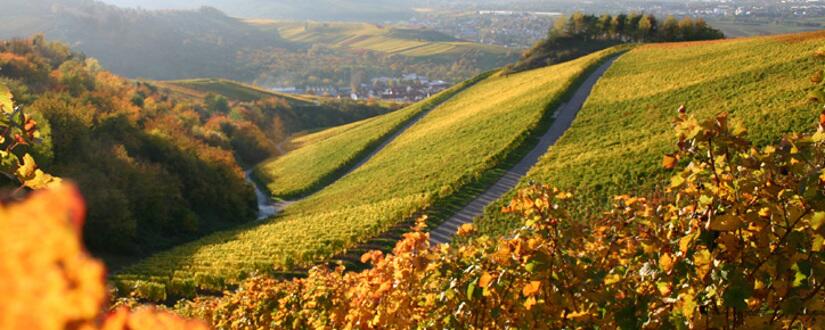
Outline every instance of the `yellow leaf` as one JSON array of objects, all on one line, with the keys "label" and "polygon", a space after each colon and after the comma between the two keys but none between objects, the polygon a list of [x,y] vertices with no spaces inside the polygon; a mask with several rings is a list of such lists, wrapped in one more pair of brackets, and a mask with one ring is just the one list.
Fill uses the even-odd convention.
[{"label": "yellow leaf", "polygon": [[680,293],[679,298],[679,309],[682,313],[689,321],[692,317],[697,307],[693,294],[692,290]]},{"label": "yellow leaf", "polygon": [[564,317],[567,319],[576,319],[583,318],[589,316],[589,313],[585,311],[579,311],[577,312],[569,313]]},{"label": "yellow leaf", "polygon": [[672,289],[670,284],[665,282],[658,282],[657,284],[657,288],[659,291],[661,295],[666,297],[670,295]]},{"label": "yellow leaf", "polygon": [[32,156],[28,153],[24,155],[21,166],[17,169],[17,174],[21,181],[24,181],[29,178],[32,177],[35,172],[37,166]]},{"label": "yellow leaf", "polygon": [[815,212],[809,221],[809,222],[811,226],[814,230],[818,230],[823,223],[825,223],[825,212]]},{"label": "yellow leaf", "polygon": [[742,221],[738,216],[732,215],[723,215],[712,218],[709,224],[708,229],[716,231],[730,231],[738,229]]},{"label": "yellow leaf", "polygon": [[813,240],[812,251],[817,252],[821,251],[823,247],[823,243],[825,243],[825,238],[819,234],[815,234]]},{"label": "yellow leaf", "polygon": [[0,84],[0,111],[8,113],[13,113],[14,107],[12,99],[12,95],[8,87],[4,84]]},{"label": "yellow leaf", "polygon": [[668,253],[664,253],[660,256],[659,261],[659,265],[661,270],[666,273],[670,273],[673,268],[673,266],[674,262],[672,257]]},{"label": "yellow leaf", "polygon": [[57,178],[45,173],[37,168],[32,178],[25,181],[24,185],[34,190],[43,189],[60,183],[62,179]]},{"label": "yellow leaf", "polygon": [[682,176],[678,175],[671,177],[671,183],[670,187],[673,188],[675,188],[681,186],[685,181],[685,180]]},{"label": "yellow leaf", "polygon": [[609,274],[611,275],[607,275],[604,279],[604,284],[607,285],[611,285],[616,283],[620,281],[621,280],[621,276],[617,274]]},{"label": "yellow leaf", "polygon": [[703,250],[698,251],[693,255],[693,259],[697,274],[700,278],[704,278],[710,271],[711,267],[711,256],[710,252],[706,249],[701,249]]},{"label": "yellow leaf", "polygon": [[536,300],[534,297],[531,297],[527,298],[523,305],[528,310],[529,310],[536,304]]},{"label": "yellow leaf", "polygon": [[540,289],[541,283],[540,281],[531,281],[531,282],[525,285],[522,292],[524,296],[529,297],[530,297],[538,293],[539,289]]},{"label": "yellow leaf", "polygon": [[693,233],[688,235],[681,238],[679,242],[680,250],[683,256],[687,254],[690,245],[697,236],[697,233]]}]

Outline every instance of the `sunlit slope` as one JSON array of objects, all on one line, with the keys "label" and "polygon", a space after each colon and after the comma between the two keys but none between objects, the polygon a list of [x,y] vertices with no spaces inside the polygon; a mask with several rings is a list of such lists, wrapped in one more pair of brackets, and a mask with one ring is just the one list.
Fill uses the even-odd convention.
[{"label": "sunlit slope", "polygon": [[522,143],[548,111],[552,111],[578,77],[615,51],[609,50],[558,65],[508,76],[495,75],[465,90],[435,109],[391,143],[362,167],[315,194],[287,208],[283,215],[257,226],[217,234],[154,256],[128,269],[117,278],[122,281],[152,278],[160,282],[169,282],[170,277],[186,279],[198,274],[233,280],[254,271],[305,265],[326,259],[387,230],[404,219],[459,191],[499,164],[510,153]]},{"label": "sunlit slope", "polygon": [[[743,123],[753,141],[760,144],[776,141],[785,132],[811,130],[810,120],[819,110],[805,103],[805,95],[812,85],[808,78],[814,71],[814,51],[825,44],[825,31],[783,36],[728,40],[723,41],[648,45],[634,49],[617,60],[596,85],[585,105],[570,128],[531,171],[522,183],[533,180],[573,190],[596,209],[615,193],[633,191],[642,192],[663,183],[662,155],[673,150],[675,139],[671,123],[680,104],[686,105],[689,113],[703,119],[723,111],[729,112],[734,121]],[[500,229],[500,219],[489,220],[489,215],[484,222],[485,231]],[[487,212],[499,215],[498,208],[492,207]]]},{"label": "sunlit slope", "polygon": [[276,97],[285,99],[294,105],[304,105],[316,102],[318,98],[307,95],[295,95],[273,92],[254,86],[226,79],[190,79],[186,80],[160,81],[152,81],[152,83],[183,96],[198,98],[202,98],[210,93],[223,96],[230,99],[241,101],[253,101],[270,97]]},{"label": "sunlit slope", "polygon": [[391,113],[349,124],[298,137],[291,141],[294,149],[285,155],[264,162],[256,168],[255,175],[258,180],[266,185],[272,195],[281,198],[290,198],[299,196],[330,182],[345,172],[356,162],[376,147],[387,137],[417,115],[436,106],[487,75],[483,75],[459,84],[431,98]]},{"label": "sunlit slope", "polygon": [[273,28],[277,29],[282,38],[294,42],[306,44],[321,44],[333,47],[360,50],[368,50],[392,54],[419,57],[453,54],[474,51],[496,55],[505,55],[513,52],[504,47],[480,44],[460,40],[438,32],[424,30],[395,28],[366,23],[324,22],[303,22],[260,20],[249,20],[248,22],[254,25]]}]

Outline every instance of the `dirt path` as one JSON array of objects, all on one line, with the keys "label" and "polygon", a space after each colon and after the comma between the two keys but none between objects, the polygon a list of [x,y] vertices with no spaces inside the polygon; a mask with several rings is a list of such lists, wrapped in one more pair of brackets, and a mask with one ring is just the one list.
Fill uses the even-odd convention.
[{"label": "dirt path", "polygon": [[[423,110],[409,119],[392,133],[385,137],[383,142],[366,155],[362,156],[358,162],[350,167],[347,171],[328,184],[327,186],[348,175],[359,168],[381,151],[389,144],[432,111],[448,101],[465,90],[473,86],[479,82],[473,82],[462,88],[450,97],[446,98],[441,102],[432,106],[428,109]],[[300,199],[292,200],[273,201],[266,191],[266,187],[262,187],[251,177],[253,169],[249,169],[245,171],[245,178],[255,189],[258,206],[258,221],[263,220],[275,216],[288,206],[297,202],[306,197]],[[281,154],[285,153],[282,143],[275,146]]]},{"label": "dirt path", "polygon": [[502,197],[506,193],[515,187],[521,179],[538,161],[556,141],[570,126],[589,95],[594,85],[615,60],[618,57],[613,57],[604,63],[588,76],[568,102],[561,105],[554,115],[553,123],[546,133],[541,137],[539,142],[531,152],[524,157],[521,161],[508,171],[494,184],[446,221],[430,232],[430,239],[433,244],[447,243],[451,240],[458,227],[464,224],[473,222],[474,218],[482,215],[486,206]]}]

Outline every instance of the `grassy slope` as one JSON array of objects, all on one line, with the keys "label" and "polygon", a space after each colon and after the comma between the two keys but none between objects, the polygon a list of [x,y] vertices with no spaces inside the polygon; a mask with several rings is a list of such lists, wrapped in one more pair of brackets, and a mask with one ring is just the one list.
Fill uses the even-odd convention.
[{"label": "grassy slope", "polygon": [[226,79],[191,79],[187,80],[159,81],[150,82],[162,88],[166,88],[180,95],[189,97],[202,98],[209,93],[221,95],[230,99],[241,101],[253,101],[269,97],[277,97],[285,99],[293,105],[303,105],[317,101],[317,98],[309,95],[292,95],[265,90],[261,88]]},{"label": "grassy slope", "polygon": [[488,53],[492,55],[504,55],[511,51],[503,47],[485,45],[453,39],[445,35],[433,31],[398,29],[366,23],[345,23],[341,22],[317,23],[259,20],[249,20],[252,24],[277,28],[282,37],[289,41],[306,44],[322,44],[334,47],[361,50],[368,50],[386,53],[417,57],[423,57],[453,54],[458,54],[469,51],[476,51]]},{"label": "grassy slope", "polygon": [[291,141],[294,149],[287,154],[264,162],[256,168],[255,174],[258,180],[264,183],[273,196],[286,199],[303,195],[328,183],[340,175],[363,156],[379,144],[382,140],[418,114],[437,105],[482,77],[480,77],[455,86],[433,97],[392,113],[298,137]]},{"label": "grassy slope", "polygon": [[[522,183],[532,180],[550,183],[562,188],[575,190],[579,197],[588,201],[588,209],[599,209],[611,195],[623,192],[643,192],[654,188],[666,176],[661,165],[662,155],[675,149],[671,123],[680,104],[686,104],[689,113],[705,119],[722,111],[730,112],[734,120],[743,123],[753,141],[760,144],[775,142],[784,132],[808,130],[818,110],[802,101],[811,85],[808,78],[814,68],[813,51],[825,43],[825,31],[794,35],[730,40],[726,41],[648,45],[634,49],[617,60],[596,85],[589,99],[568,131],[531,171]],[[478,222],[482,232],[493,233],[506,229],[496,206],[490,206],[486,216]]]},{"label": "grassy slope", "polygon": [[509,76],[493,76],[466,90],[437,108],[395,140],[362,167],[315,194],[287,208],[284,214],[263,224],[217,234],[157,255],[126,270],[118,279],[125,280],[158,276],[157,280],[168,281],[169,277],[191,278],[198,273],[232,279],[243,276],[254,270],[266,270],[274,266],[283,268],[309,264],[326,259],[387,230],[397,223],[424,209],[441,199],[447,198],[484,175],[521,144],[535,127],[540,126],[539,120],[566,92],[581,74],[613,51],[596,54],[563,64]]}]

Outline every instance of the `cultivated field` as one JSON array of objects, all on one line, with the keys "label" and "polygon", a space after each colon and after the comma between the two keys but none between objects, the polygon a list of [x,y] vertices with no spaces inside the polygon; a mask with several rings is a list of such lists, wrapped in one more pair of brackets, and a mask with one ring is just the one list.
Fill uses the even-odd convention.
[{"label": "cultivated field", "polygon": [[194,280],[204,289],[215,283],[234,282],[256,271],[289,270],[326,260],[388,230],[398,223],[471,185],[523,144],[526,139],[561,99],[582,74],[617,50],[608,50],[562,64],[508,76],[494,75],[465,90],[435,109],[393,141],[363,166],[315,194],[287,208],[282,215],[264,223],[220,233],[153,256],[127,269],[113,278],[122,285],[134,285],[136,280],[149,280],[164,286],[171,292],[183,281]]},{"label": "cultivated field", "polygon": [[209,93],[220,95],[233,100],[244,101],[253,101],[270,97],[277,97],[285,99],[294,105],[303,105],[309,103],[314,103],[319,100],[317,97],[306,95],[295,95],[273,92],[254,86],[226,79],[205,79],[197,79],[166,81],[152,81],[150,82],[162,88],[166,88],[180,95],[201,99]]},{"label": "cultivated field", "polygon": [[295,138],[291,142],[292,151],[284,155],[264,162],[256,168],[254,173],[258,181],[266,185],[271,195],[277,198],[287,199],[300,196],[327,184],[341,175],[395,131],[422,112],[432,109],[462,90],[487,76],[483,75],[476,78],[457,85],[433,97],[388,114],[324,130]]},{"label": "cultivated field", "polygon": [[302,44],[321,44],[333,47],[360,50],[367,50],[385,53],[417,57],[426,57],[460,53],[471,51],[487,53],[498,56],[513,53],[505,47],[486,45],[459,40],[438,32],[422,30],[389,27],[366,23],[327,22],[323,23],[261,20],[248,20],[251,24],[259,26],[276,28],[283,39]]},{"label": "cultivated field", "polygon": [[[589,204],[579,209],[600,210],[614,194],[649,191],[662,183],[668,175],[662,168],[662,155],[672,151],[675,140],[671,124],[679,105],[685,104],[689,113],[703,119],[728,110],[734,122],[742,123],[749,132],[748,137],[760,145],[776,142],[785,132],[812,130],[811,121],[820,110],[808,104],[805,98],[807,91],[813,87],[809,79],[815,68],[813,52],[825,43],[825,31],[784,36],[762,37],[709,42],[657,44],[638,47],[619,58],[596,85],[590,97],[571,127],[523,181],[546,182],[575,192]],[[478,222],[483,232],[502,232],[507,227],[502,224],[500,203],[487,209],[488,216]]]}]

